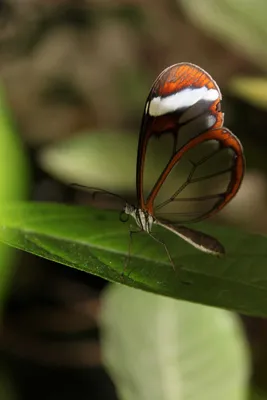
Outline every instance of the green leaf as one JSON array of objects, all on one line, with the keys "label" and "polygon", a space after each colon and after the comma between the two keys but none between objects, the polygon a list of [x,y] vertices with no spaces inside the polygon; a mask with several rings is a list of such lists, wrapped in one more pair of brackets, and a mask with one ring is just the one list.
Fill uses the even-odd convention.
[{"label": "green leaf", "polygon": [[[6,104],[2,88],[0,86],[0,133],[1,137],[0,156],[0,219],[5,217],[5,210],[2,206],[2,202],[21,200],[25,198],[26,196],[28,186],[27,177],[27,165],[22,144],[18,135],[15,130],[13,121]],[[12,267],[14,252],[6,246],[0,245],[0,256],[1,260],[0,267],[0,313],[5,294],[7,290],[9,279],[12,273]]]},{"label": "green leaf", "polygon": [[229,88],[230,92],[246,101],[254,106],[262,108],[266,110],[267,108],[267,77],[241,77],[241,76],[232,79],[229,84]]},{"label": "green leaf", "polygon": [[42,168],[50,174],[65,183],[76,183],[87,186],[95,186],[103,188],[109,187],[111,181],[113,190],[121,191],[124,190],[132,190],[135,186],[135,169],[137,142],[137,137],[128,133],[102,132],[91,132],[87,133],[83,133],[73,138],[67,139],[59,143],[48,146],[41,151],[39,157],[39,161]]},{"label": "green leaf", "polygon": [[249,400],[266,400],[267,398],[267,393],[262,391],[257,388],[252,387],[251,390],[249,398]]},{"label": "green leaf", "polygon": [[7,374],[7,372],[3,367],[0,371],[0,397],[1,399],[10,400],[14,400],[18,399],[17,392],[16,394],[15,387],[14,382],[13,382],[11,377]]},{"label": "green leaf", "polygon": [[242,0],[201,0],[177,0],[185,12],[193,22],[214,37],[225,43],[229,46],[246,55],[254,62],[267,69],[267,53],[265,44],[267,39],[267,27],[266,23],[267,3],[265,0],[244,1]]},{"label": "green leaf", "polygon": [[163,400],[245,400],[248,391],[250,366],[248,348],[239,318],[234,314],[226,311],[182,301],[175,301],[166,297],[158,296],[116,285],[112,285],[106,291],[102,300],[100,324],[101,332],[103,360],[116,386],[117,392],[121,400],[144,399]]},{"label": "green leaf", "polygon": [[[92,187],[96,186],[117,192],[134,192],[135,188],[136,174],[135,174],[138,139],[138,135],[134,135],[128,132],[105,132],[98,131],[94,132],[82,133],[72,138],[70,138],[42,149],[39,155],[39,161],[42,168],[50,174],[65,183],[76,183],[83,185]],[[146,161],[146,167],[144,187],[146,191],[151,188],[151,182],[155,183],[155,175],[157,178],[162,171],[160,168],[162,160],[169,160],[172,142],[169,139],[162,141],[157,138],[150,143]],[[179,171],[171,176],[169,183],[177,184],[177,179],[181,179],[183,167]]]},{"label": "green leaf", "polygon": [[82,207],[42,203],[20,203],[6,206],[5,212],[0,221],[0,240],[13,246],[41,256],[102,277],[110,281],[124,283],[130,286],[172,297],[224,308],[259,316],[267,316],[267,254],[266,237],[250,234],[232,228],[206,224],[197,224],[197,228],[215,236],[226,247],[227,255],[221,259],[202,253],[174,235],[159,228],[158,235],[165,241],[176,265],[176,271],[174,271],[167,258],[164,248],[145,233],[134,235],[130,263],[122,275],[128,254],[129,240],[129,226],[120,222],[118,212],[106,212],[86,207]]}]

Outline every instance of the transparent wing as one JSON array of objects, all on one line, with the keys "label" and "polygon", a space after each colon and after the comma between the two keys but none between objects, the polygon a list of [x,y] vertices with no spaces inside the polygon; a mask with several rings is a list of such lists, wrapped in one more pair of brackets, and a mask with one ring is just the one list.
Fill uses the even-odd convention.
[{"label": "transparent wing", "polygon": [[196,222],[213,215],[224,207],[235,195],[239,189],[244,175],[245,163],[242,146],[237,138],[227,128],[217,128],[209,131],[193,139],[186,145],[181,148],[170,159],[148,196],[145,206],[158,220],[180,223]]},{"label": "transparent wing", "polygon": [[[188,143],[208,130],[222,127],[223,123],[223,114],[220,107],[221,93],[215,81],[204,70],[190,63],[183,63],[173,65],[162,72],[156,80],[153,85],[148,96],[141,125],[138,148],[137,167],[136,175],[138,207],[145,210],[149,194],[153,186],[151,188],[151,182],[155,183],[158,179],[161,172],[166,166],[171,158]],[[152,154],[155,168],[146,168],[152,164],[147,162],[148,157]],[[160,155],[155,157],[156,154]],[[158,172],[160,166],[160,172]]]}]

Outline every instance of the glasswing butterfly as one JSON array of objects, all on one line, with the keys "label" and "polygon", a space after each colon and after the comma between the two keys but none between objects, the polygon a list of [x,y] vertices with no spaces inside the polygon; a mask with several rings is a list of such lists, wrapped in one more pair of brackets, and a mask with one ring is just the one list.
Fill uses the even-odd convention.
[{"label": "glasswing butterfly", "polygon": [[[197,222],[212,216],[224,208],[239,190],[244,175],[245,163],[242,145],[235,135],[229,130],[223,126],[224,116],[221,110],[221,93],[219,87],[209,74],[199,67],[190,63],[179,63],[166,68],[157,78],[152,86],[146,102],[141,125],[137,154],[136,173],[136,183],[137,205],[126,203],[123,210],[125,214],[133,217],[140,231],[145,231],[157,241],[163,244],[171,263],[174,266],[166,245],[151,233],[154,224],[161,226],[177,235],[198,249],[207,253],[219,256],[225,253],[223,245],[216,239],[209,235],[183,225],[184,223]],[[168,137],[170,152],[160,171],[156,176],[154,184],[146,193],[145,186],[145,166],[149,146],[154,140]],[[174,178],[170,179],[176,167],[180,170],[183,159],[187,159],[188,170],[186,179],[180,185]],[[195,185],[202,189],[203,195],[194,195],[187,189]],[[100,192],[112,194],[101,189]]]}]

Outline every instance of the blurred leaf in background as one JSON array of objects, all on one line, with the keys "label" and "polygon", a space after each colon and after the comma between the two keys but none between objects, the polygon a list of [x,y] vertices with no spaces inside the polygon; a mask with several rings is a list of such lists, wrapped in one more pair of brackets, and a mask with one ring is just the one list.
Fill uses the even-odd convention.
[{"label": "blurred leaf in background", "polygon": [[167,400],[246,400],[248,391],[250,370],[249,354],[245,337],[238,317],[234,314],[225,311],[181,301],[177,301],[116,285],[112,285],[106,291],[103,298],[101,316],[103,360],[115,383],[120,400],[140,399]]},{"label": "blurred leaf in background", "polygon": [[[44,147],[39,154],[39,162],[42,168],[57,179],[68,184],[72,183],[109,190],[119,194],[130,192],[135,198],[135,192],[136,184],[135,179],[138,135],[127,132],[114,132],[94,131],[96,132],[81,133],[75,137],[63,140],[61,142]],[[144,187],[145,185],[145,190],[151,189],[151,185],[156,181],[162,170],[165,158],[166,163],[170,155],[170,141],[156,139],[150,146],[147,152]],[[168,184],[172,187],[178,185],[177,180],[181,179],[183,184],[187,177],[184,174],[186,170],[183,164],[179,164],[178,172],[175,170]],[[195,191],[192,195],[196,195]]]},{"label": "blurred leaf in background", "polygon": [[97,131],[95,132],[81,133],[74,137],[49,146],[44,147],[39,154],[39,161],[42,168],[56,178],[67,184],[74,183],[89,186],[112,189],[119,192],[124,190],[129,191],[134,190],[135,186],[135,171],[137,140],[137,136],[127,132],[123,133]]},{"label": "blurred leaf in background", "polygon": [[263,110],[267,110],[267,77],[261,76],[263,77],[236,76],[231,79],[228,86],[230,93],[242,99],[248,103],[256,107],[262,108]]},{"label": "blurred leaf in background", "polygon": [[[5,211],[2,206],[2,202],[7,202],[24,199],[26,197],[28,186],[27,164],[23,148],[19,138],[15,130],[14,124],[7,108],[2,87],[0,87],[0,135],[1,139],[0,154],[0,221],[4,216]],[[10,281],[12,277],[15,255],[14,249],[0,243],[0,310],[1,318],[4,310],[5,300],[8,292]],[[13,387],[5,370],[3,372],[1,364],[0,379],[0,397],[9,400],[14,398]]]},{"label": "blurred leaf in background", "polygon": [[238,52],[242,52],[257,65],[267,70],[267,50],[266,46],[267,34],[266,16],[267,14],[267,2],[264,0],[200,0],[178,0],[186,14],[195,24],[205,30],[209,35],[214,36],[225,44]]},{"label": "blurred leaf in background", "polygon": [[[0,133],[1,137],[0,156],[0,219],[4,217],[4,211],[1,205],[2,203],[24,199],[26,197],[28,186],[27,164],[22,144],[15,130],[14,123],[11,116],[8,111],[4,96],[4,92],[3,88],[0,88]],[[0,295],[1,313],[2,311],[4,297],[8,288],[8,280],[12,273],[12,267],[14,252],[12,249],[4,245],[0,245],[0,256],[1,260],[0,267]]]},{"label": "blurred leaf in background", "polygon": [[16,400],[17,398],[14,391],[13,383],[9,378],[6,372],[1,370],[0,373],[1,373],[0,380],[0,398],[6,400]]},{"label": "blurred leaf in background", "polygon": [[258,390],[259,389],[252,388],[251,391],[249,398],[249,400],[266,400],[267,398],[267,397],[266,393],[264,393]]}]

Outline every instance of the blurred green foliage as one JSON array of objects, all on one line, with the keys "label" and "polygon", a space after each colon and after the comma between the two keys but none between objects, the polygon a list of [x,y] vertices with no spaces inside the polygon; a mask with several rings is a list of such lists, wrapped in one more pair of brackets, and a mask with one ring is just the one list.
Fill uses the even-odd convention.
[{"label": "blurred green foliage", "polygon": [[99,131],[81,134],[69,139],[44,148],[40,151],[39,158],[40,164],[44,170],[67,184],[73,183],[77,183],[88,186],[96,186],[102,188],[106,188],[110,186],[116,191],[120,192],[124,190],[133,190],[135,186],[135,171],[137,140],[137,136],[130,133],[102,132]]},{"label": "blurred green foliage", "polygon": [[267,394],[262,392],[257,389],[252,387],[251,392],[249,398],[249,400],[266,400],[267,398]]},{"label": "blurred green foliage", "polygon": [[[1,188],[0,193],[0,219],[5,216],[5,211],[2,206],[3,202],[7,203],[7,202],[25,199],[28,188],[28,175],[27,164],[22,144],[16,132],[13,120],[9,112],[5,101],[3,88],[1,88],[0,95],[0,132],[1,136],[0,157],[0,184]],[[0,267],[0,306],[2,310],[4,296],[8,288],[8,282],[12,272],[12,266],[14,254],[13,250],[7,246],[1,244],[0,249],[1,262]]]},{"label": "blurred green foliage", "polygon": [[267,50],[266,46],[267,34],[266,16],[267,14],[267,2],[264,0],[219,0],[215,1],[211,0],[178,0],[186,14],[196,25],[200,27],[210,35],[216,38],[230,48],[248,58],[252,64],[255,64],[261,68],[263,72],[263,77],[245,76],[241,76],[237,73],[230,81],[228,85],[230,92],[255,106],[266,109],[267,107],[267,78],[264,73],[267,69]]},{"label": "blurred green foliage", "polygon": [[[1,86],[0,95],[0,133],[1,137],[0,156],[0,220],[5,217],[5,211],[3,207],[3,202],[7,203],[13,201],[25,199],[27,194],[28,184],[28,172],[26,159],[22,144],[17,134],[12,117],[9,113],[7,105],[4,96],[4,91]],[[2,319],[2,314],[5,303],[5,299],[8,292],[10,281],[13,276],[13,270],[15,258],[15,253],[13,249],[1,243],[0,248],[0,313]],[[13,383],[9,381],[9,377],[6,375],[6,371],[2,371],[1,365],[0,376],[0,397],[6,400],[14,399]]]},{"label": "blurred green foliage", "polygon": [[238,76],[234,78],[229,82],[229,91],[236,96],[242,98],[248,103],[256,107],[261,108],[267,110],[267,76],[257,77],[242,76]]},{"label": "blurred green foliage", "polygon": [[103,359],[115,383],[120,400],[146,399],[150,398],[154,400],[246,400],[249,384],[250,367],[249,354],[245,337],[238,316],[225,311],[181,301],[177,301],[116,285],[111,285],[104,294],[101,310],[101,323]]},{"label": "blurred green foliage", "polygon": [[267,34],[266,16],[267,14],[267,2],[264,0],[214,0],[178,0],[187,15],[195,24],[199,26],[209,34],[223,42],[228,46],[239,52],[242,52],[256,64],[267,70],[267,50],[266,46]]}]

